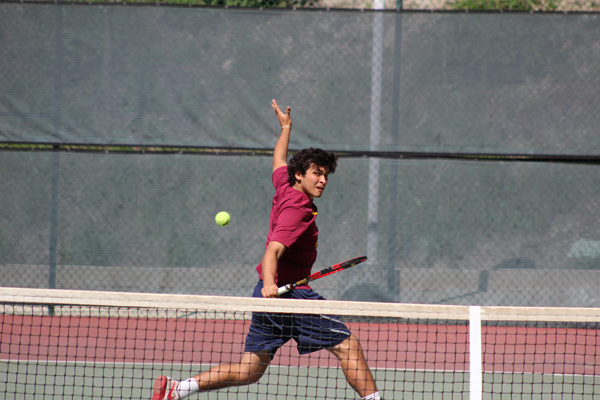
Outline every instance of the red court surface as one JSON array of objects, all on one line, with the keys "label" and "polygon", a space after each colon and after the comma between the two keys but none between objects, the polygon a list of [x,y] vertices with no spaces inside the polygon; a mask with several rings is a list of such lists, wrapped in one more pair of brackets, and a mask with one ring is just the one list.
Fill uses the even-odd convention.
[{"label": "red court surface", "polygon": [[[239,361],[250,321],[170,319],[25,316],[5,316],[0,316],[0,360],[13,360],[146,363],[174,362],[212,365]],[[482,331],[483,371],[490,372],[556,374],[600,375],[600,342],[597,329],[522,327],[484,327]],[[349,328],[360,340],[371,368],[380,369],[453,371],[469,371],[469,349],[468,326],[383,323],[348,323]],[[292,342],[281,349],[271,365],[289,366],[338,367],[338,361],[326,351],[299,356]]]}]

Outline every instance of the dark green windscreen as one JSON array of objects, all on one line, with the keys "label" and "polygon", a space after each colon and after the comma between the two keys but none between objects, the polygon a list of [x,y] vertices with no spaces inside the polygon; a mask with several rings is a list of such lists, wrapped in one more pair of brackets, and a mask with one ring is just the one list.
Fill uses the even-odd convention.
[{"label": "dark green windscreen", "polygon": [[291,106],[294,119],[293,149],[315,146],[336,150],[600,155],[598,89],[600,85],[599,14],[470,13],[311,11],[237,9],[118,5],[66,5],[1,3],[0,8],[0,117],[0,141],[254,148],[271,148],[277,126],[269,104],[274,97],[284,106]]}]

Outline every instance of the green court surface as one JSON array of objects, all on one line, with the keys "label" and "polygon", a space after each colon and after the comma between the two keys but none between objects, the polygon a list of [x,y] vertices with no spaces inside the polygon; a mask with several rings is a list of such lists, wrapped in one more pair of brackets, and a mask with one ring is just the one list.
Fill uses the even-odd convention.
[{"label": "green court surface", "polygon": [[[209,367],[196,365],[124,364],[109,363],[0,361],[0,393],[4,393],[4,399],[40,400],[80,398],[99,399],[150,399],[154,379],[161,374],[171,374],[174,378],[184,379]],[[222,390],[189,397],[199,399],[295,399],[357,399],[357,395],[347,384],[340,368],[295,368],[271,366],[258,384]],[[483,400],[501,399],[522,400],[536,399],[591,400],[600,393],[592,392],[600,383],[600,376],[533,374],[484,373]],[[464,372],[453,372],[374,370],[374,375],[384,399],[427,400],[469,400],[469,374]]]}]

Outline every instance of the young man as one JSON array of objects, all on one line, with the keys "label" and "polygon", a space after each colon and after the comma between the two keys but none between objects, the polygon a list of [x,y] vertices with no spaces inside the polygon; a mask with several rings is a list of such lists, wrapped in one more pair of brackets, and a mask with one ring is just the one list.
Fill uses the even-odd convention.
[{"label": "young man", "polygon": [[[289,106],[284,114],[273,99],[272,106],[281,125],[281,133],[273,154],[273,182],[275,190],[265,253],[257,269],[260,279],[254,291],[253,297],[273,298],[277,296],[278,287],[295,282],[309,276],[317,255],[318,230],[315,221],[318,211],[312,199],[321,197],[328,182],[329,173],[334,173],[337,165],[337,156],[319,149],[305,149],[294,155],[287,164],[287,155],[292,123]],[[234,386],[246,385],[257,382],[265,372],[278,349],[292,338],[296,341],[301,355],[325,348],[338,358],[348,382],[364,400],[379,400],[380,396],[363,354],[359,341],[336,316],[302,315],[290,315],[266,313],[254,313],[246,341],[245,350],[239,363],[219,365],[194,377],[180,382],[165,376],[160,376],[154,383],[153,400],[182,399],[192,394]],[[324,299],[306,284],[281,296],[296,299]]]}]

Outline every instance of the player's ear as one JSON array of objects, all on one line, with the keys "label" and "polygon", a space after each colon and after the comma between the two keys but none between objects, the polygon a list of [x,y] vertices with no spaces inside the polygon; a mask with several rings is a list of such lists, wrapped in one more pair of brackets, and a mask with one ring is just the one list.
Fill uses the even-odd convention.
[{"label": "player's ear", "polygon": [[296,182],[299,183],[303,180],[301,179],[305,176],[299,171],[296,171],[295,176]]}]

